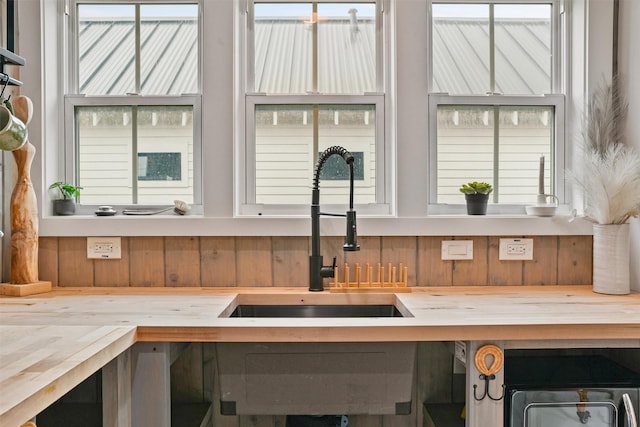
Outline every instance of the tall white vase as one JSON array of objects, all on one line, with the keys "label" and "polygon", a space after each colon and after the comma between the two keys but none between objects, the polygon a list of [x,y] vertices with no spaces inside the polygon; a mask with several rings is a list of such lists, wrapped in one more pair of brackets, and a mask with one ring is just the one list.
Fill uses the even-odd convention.
[{"label": "tall white vase", "polygon": [[593,291],[604,294],[616,294],[618,295],[630,293],[630,228],[629,224],[595,224],[593,238]]}]

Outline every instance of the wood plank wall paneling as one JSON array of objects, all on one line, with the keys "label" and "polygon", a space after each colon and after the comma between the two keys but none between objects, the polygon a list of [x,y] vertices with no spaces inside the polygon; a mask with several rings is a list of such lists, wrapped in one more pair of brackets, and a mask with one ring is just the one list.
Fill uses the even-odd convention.
[{"label": "wood plank wall paneling", "polygon": [[209,286],[230,287],[236,286],[236,246],[234,237],[200,237],[201,278],[202,286],[209,287]]},{"label": "wood plank wall paneling", "polygon": [[453,282],[453,261],[449,260],[441,260],[441,254],[442,240],[451,240],[452,237],[437,238],[418,236],[416,286],[451,286]]},{"label": "wood plank wall paneling", "polygon": [[309,263],[310,241],[308,237],[272,237],[273,274],[275,286],[296,286],[303,287],[308,286],[309,276]]},{"label": "wood plank wall paneling", "polygon": [[131,266],[134,266],[130,270],[130,284],[134,287],[161,287],[165,286],[164,243],[164,238],[160,237],[130,237],[129,240]]},{"label": "wood plank wall paneling", "polygon": [[[122,260],[89,260],[86,256],[86,237],[41,237],[39,244],[39,276],[41,280],[49,280],[56,286],[225,286],[308,286],[308,258],[311,240],[307,237],[264,237],[122,237]],[[534,259],[530,261],[499,261],[499,237],[476,236],[472,237],[412,236],[360,236],[361,251],[343,252],[343,237],[322,237],[321,248],[325,265],[330,265],[334,255],[340,268],[348,261],[354,278],[355,264],[376,266],[379,261],[387,268],[389,261],[396,267],[401,262],[409,268],[409,286],[518,285],[588,284],[592,282],[592,236],[528,236],[534,238]],[[452,240],[474,240],[474,260],[441,261],[441,241]]]},{"label": "wood plank wall paneling", "polygon": [[591,236],[564,236],[559,240],[558,253],[558,283],[570,285],[573,284],[592,284],[592,256],[593,252],[592,245],[593,241]]},{"label": "wood plank wall paneling", "polygon": [[175,287],[200,286],[200,241],[198,237],[165,237],[165,255],[164,259],[165,267],[165,286]]},{"label": "wood plank wall paneling", "polygon": [[52,286],[58,286],[58,253],[59,255],[58,243],[59,239],[55,237],[41,237],[39,240],[38,262],[39,266],[39,279],[52,282]]},{"label": "wood plank wall paneling", "polygon": [[236,270],[237,286],[273,286],[272,252],[271,237],[236,237]]},{"label": "wood plank wall paneling", "polygon": [[86,238],[82,237],[60,237],[58,243],[58,248],[59,252],[58,261],[58,286],[94,286],[94,261],[87,258],[87,247]]},{"label": "wood plank wall paneling", "polygon": [[553,285],[558,283],[558,244],[559,240],[558,236],[536,236],[533,241],[534,245],[533,257],[533,261],[524,262],[524,285]]},{"label": "wood plank wall paneling", "polygon": [[110,287],[110,286],[125,287],[129,286],[130,282],[130,265],[129,238],[125,237],[121,237],[121,259],[98,259],[94,260],[95,274],[95,281],[94,286],[99,287],[99,286]]},{"label": "wood plank wall paneling", "polygon": [[453,264],[453,277],[452,284],[455,286],[484,286],[489,285],[488,276],[488,267],[489,263],[488,256],[488,237],[479,236],[473,237],[454,237],[454,240],[473,240],[473,260],[456,260]]}]

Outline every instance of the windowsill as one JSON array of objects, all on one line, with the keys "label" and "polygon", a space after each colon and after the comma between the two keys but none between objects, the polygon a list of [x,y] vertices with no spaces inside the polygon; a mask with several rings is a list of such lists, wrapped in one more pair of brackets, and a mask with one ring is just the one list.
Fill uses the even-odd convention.
[{"label": "windowsill", "polygon": [[[301,217],[269,216],[244,217],[240,218],[205,217],[200,215],[189,215],[183,216],[168,214],[169,215],[99,217],[92,215],[77,215],[65,217],[51,216],[40,219],[39,236],[245,236],[310,236],[310,218]],[[423,217],[358,217],[358,234],[362,236],[503,236],[556,235],[591,235],[593,228],[591,222],[580,218],[570,222],[570,216],[539,217],[509,214],[475,216],[461,215],[442,215]],[[326,236],[344,236],[345,223],[343,218],[321,218],[321,235]]]}]

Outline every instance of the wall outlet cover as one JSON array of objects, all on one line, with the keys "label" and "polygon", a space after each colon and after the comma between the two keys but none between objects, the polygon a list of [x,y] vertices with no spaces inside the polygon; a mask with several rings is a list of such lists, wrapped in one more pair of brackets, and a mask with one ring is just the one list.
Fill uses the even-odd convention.
[{"label": "wall outlet cover", "polygon": [[87,258],[92,259],[121,259],[121,237],[87,237]]},{"label": "wall outlet cover", "polygon": [[499,256],[499,260],[533,260],[533,238],[501,238],[500,241]]}]

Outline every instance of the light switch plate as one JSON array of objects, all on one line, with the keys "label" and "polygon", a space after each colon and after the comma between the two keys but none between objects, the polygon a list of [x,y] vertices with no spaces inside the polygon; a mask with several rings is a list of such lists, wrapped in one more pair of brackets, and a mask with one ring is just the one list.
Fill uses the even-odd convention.
[{"label": "light switch plate", "polygon": [[441,260],[473,260],[473,240],[442,240],[442,251]]},{"label": "light switch plate", "polygon": [[121,259],[121,237],[87,237],[87,258],[92,259]]},{"label": "light switch plate", "polygon": [[533,260],[533,238],[500,238],[499,259],[502,260]]}]

